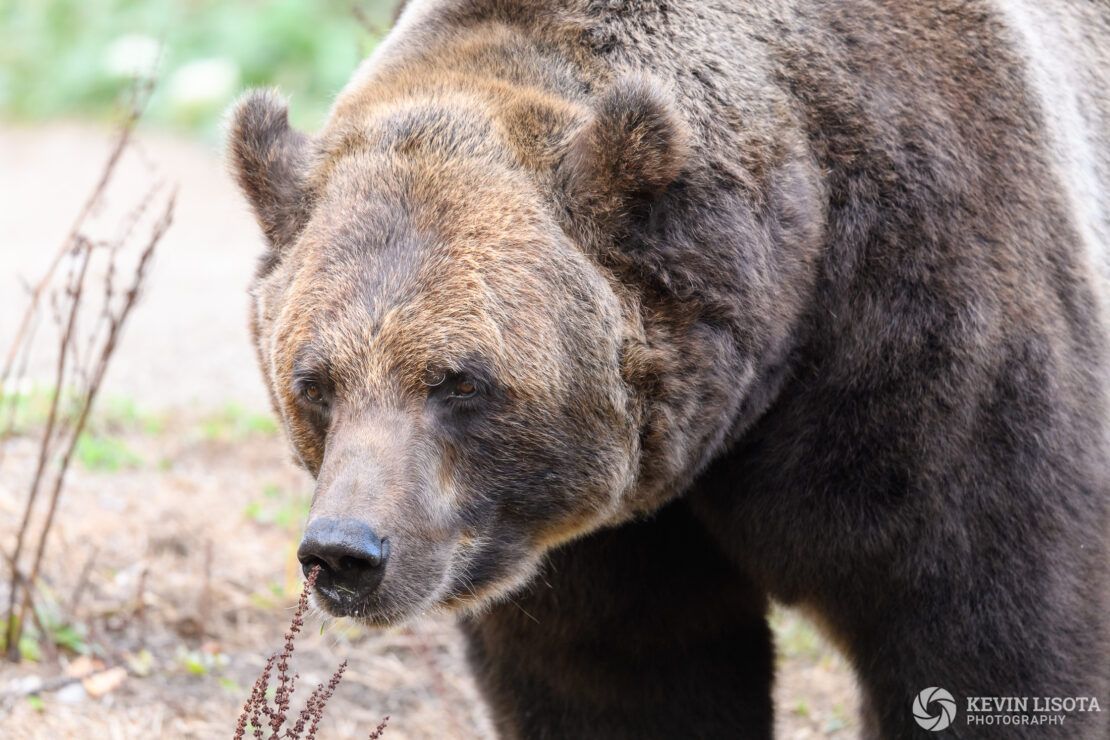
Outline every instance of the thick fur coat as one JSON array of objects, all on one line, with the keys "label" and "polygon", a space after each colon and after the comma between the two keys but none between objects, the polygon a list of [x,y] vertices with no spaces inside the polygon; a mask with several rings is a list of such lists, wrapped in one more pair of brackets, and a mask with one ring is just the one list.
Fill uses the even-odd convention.
[{"label": "thick fur coat", "polygon": [[[382,581],[372,594],[320,593],[323,608],[389,624],[441,605],[462,611],[477,672],[506,737],[769,737],[773,648],[765,617],[768,597],[805,609],[848,656],[860,677],[868,737],[925,737],[910,711],[916,694],[931,685],[966,696],[1095,696],[1104,712],[1069,715],[1062,727],[1009,726],[1007,737],[1107,738],[1110,733],[1110,54],[1110,10],[1099,3],[1069,0],[1044,8],[1030,0],[790,0],[720,3],[691,0],[414,0],[336,101],[324,130],[312,138],[288,129],[283,102],[271,93],[248,95],[231,114],[230,162],[270,242],[253,289],[253,325],[261,364],[300,460],[319,478],[312,517],[356,517],[393,543]],[[946,737],[991,736],[959,715]]]}]

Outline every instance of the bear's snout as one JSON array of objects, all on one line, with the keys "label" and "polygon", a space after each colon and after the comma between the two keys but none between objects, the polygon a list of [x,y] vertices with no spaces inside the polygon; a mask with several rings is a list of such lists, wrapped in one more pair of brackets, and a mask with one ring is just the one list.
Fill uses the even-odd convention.
[{"label": "bear's snout", "polygon": [[389,553],[389,541],[381,538],[364,522],[354,519],[319,518],[309,524],[297,553],[306,577],[315,567],[320,566],[315,588],[333,601],[346,605],[360,602],[370,595],[381,583]]}]

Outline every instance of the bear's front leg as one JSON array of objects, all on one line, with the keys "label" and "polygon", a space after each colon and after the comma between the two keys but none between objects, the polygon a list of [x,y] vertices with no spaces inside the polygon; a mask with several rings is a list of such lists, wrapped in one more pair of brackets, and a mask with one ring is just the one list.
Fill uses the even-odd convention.
[{"label": "bear's front leg", "polygon": [[723,558],[692,519],[684,502],[677,502],[647,520],[592,534],[552,552],[540,576],[524,591],[462,621],[469,642],[471,661],[501,733],[505,738],[769,738],[772,734],[773,639],[765,618],[767,598]]}]

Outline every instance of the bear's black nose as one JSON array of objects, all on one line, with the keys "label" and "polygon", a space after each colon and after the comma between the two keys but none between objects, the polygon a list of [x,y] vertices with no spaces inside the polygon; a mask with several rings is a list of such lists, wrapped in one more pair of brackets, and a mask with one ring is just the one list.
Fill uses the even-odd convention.
[{"label": "bear's black nose", "polygon": [[380,539],[369,526],[359,520],[322,518],[312,521],[308,526],[297,553],[306,577],[316,565],[322,567],[315,586],[328,596],[339,601],[368,596],[382,580],[389,551],[389,541]]}]

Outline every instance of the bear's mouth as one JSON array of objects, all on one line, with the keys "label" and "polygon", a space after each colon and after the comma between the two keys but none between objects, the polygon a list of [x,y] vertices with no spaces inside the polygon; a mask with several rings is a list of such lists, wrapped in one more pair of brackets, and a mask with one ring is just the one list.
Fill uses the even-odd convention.
[{"label": "bear's mouth", "polygon": [[382,628],[397,626],[405,623],[435,607],[440,603],[437,590],[402,573],[388,574],[371,588],[359,589],[322,571],[318,577],[312,595],[314,606],[329,616],[352,619],[373,627]]},{"label": "bear's mouth", "polygon": [[378,628],[394,626],[405,621],[410,616],[407,611],[396,606],[385,603],[378,592],[368,596],[346,591],[334,585],[318,585],[313,590],[314,605],[329,616],[340,618],[349,618]]},{"label": "bear's mouth", "polygon": [[480,589],[469,583],[463,586],[449,578],[437,588],[432,588],[422,598],[415,584],[401,590],[400,594],[394,592],[388,577],[372,592],[361,594],[322,578],[317,582],[312,595],[314,607],[332,617],[352,619],[371,627],[382,628],[395,627],[406,623],[419,616],[435,611],[450,613],[469,611],[477,607],[499,590],[492,583]]},{"label": "bear's mouth", "polygon": [[348,589],[332,584],[318,583],[315,588],[315,592],[318,604],[327,612],[334,616],[357,616],[358,612],[362,610],[363,598]]},{"label": "bear's mouth", "polygon": [[[469,613],[524,585],[538,569],[542,556],[523,542],[492,541],[485,537],[471,536],[420,542],[416,545],[385,547],[382,554],[389,558],[380,575],[370,578],[352,572],[353,566],[340,557],[320,567],[313,592],[314,605],[327,615],[352,619],[378,628],[397,626],[430,612]],[[306,569],[317,566],[312,558],[301,558]]]}]

